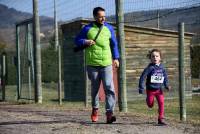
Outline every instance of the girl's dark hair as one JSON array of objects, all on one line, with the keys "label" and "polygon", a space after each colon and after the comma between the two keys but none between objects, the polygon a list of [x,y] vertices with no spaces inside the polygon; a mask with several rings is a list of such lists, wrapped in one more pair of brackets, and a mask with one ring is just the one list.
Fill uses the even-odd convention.
[{"label": "girl's dark hair", "polygon": [[162,58],[162,54],[161,50],[157,49],[152,49],[152,51],[151,49],[147,55],[148,58],[151,59],[151,56],[153,52],[158,52],[159,53],[161,58]]},{"label": "girl's dark hair", "polygon": [[98,12],[101,11],[105,11],[105,9],[101,7],[95,7],[93,10],[93,16],[97,16]]}]

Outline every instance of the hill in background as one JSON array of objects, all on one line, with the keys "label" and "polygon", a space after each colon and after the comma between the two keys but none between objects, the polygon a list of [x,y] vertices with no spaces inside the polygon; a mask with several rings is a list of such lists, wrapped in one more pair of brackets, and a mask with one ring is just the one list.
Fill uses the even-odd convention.
[{"label": "hill in background", "polygon": [[[8,8],[7,6],[0,4],[0,39],[1,39],[0,41],[4,42],[7,44],[6,48],[7,50],[14,49],[15,49],[15,28],[16,23],[18,23],[27,19],[28,19],[32,18],[32,14],[19,11],[18,11],[13,8]],[[53,18],[44,16],[40,16],[40,24],[41,28],[40,30],[45,36],[46,37],[41,40],[44,41],[46,44],[46,40],[50,38],[53,34],[53,29],[52,31],[53,25],[54,23]],[[20,29],[23,30],[24,30],[24,28]]]},{"label": "hill in background", "polygon": [[[178,24],[180,22],[184,22],[185,24],[185,30],[186,32],[190,32],[198,34],[199,35],[194,38],[193,42],[197,44],[200,42],[199,40],[200,28],[200,6],[195,7],[182,8],[174,9],[167,9],[146,11],[134,12],[126,13],[124,17],[125,19],[125,24],[132,25],[142,26],[147,27],[154,27],[154,28],[158,27],[158,21],[157,17],[159,16],[159,28],[162,29],[177,30]],[[13,8],[8,8],[7,6],[0,4],[0,13],[1,11],[0,18],[0,39],[2,43],[3,41],[6,46],[7,50],[14,49],[15,49],[15,24],[19,22],[28,19],[32,18],[32,14],[19,11],[18,11]],[[53,18],[42,16],[40,16],[41,34],[42,32],[44,36],[45,37],[41,39],[42,45],[48,44],[49,40],[53,35]],[[106,20],[115,22],[115,16],[111,16],[107,18],[108,19]],[[23,27],[22,30],[24,30]]]}]

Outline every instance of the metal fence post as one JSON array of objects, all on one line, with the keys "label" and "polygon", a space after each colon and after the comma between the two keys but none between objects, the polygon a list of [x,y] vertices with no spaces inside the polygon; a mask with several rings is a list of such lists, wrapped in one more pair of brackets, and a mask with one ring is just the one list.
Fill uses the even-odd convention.
[{"label": "metal fence post", "polygon": [[58,36],[58,28],[57,15],[56,4],[56,0],[54,0],[54,25],[55,41],[55,47],[58,53],[58,95],[59,105],[62,105],[62,84],[61,80],[62,82],[61,71],[62,71],[61,68],[62,70],[61,65],[61,47],[59,43]]},{"label": "metal fence post", "polygon": [[17,66],[17,94],[16,92],[17,100],[21,99],[20,98],[21,84],[21,64],[20,49],[20,45],[19,36],[20,28],[17,24],[16,27],[16,44],[17,56],[16,60],[18,61],[16,62],[17,64],[16,68]]},{"label": "metal fence post", "polygon": [[182,121],[186,121],[186,111],[185,96],[185,82],[184,67],[184,23],[179,23],[179,27],[178,25],[179,31],[179,94],[180,110],[180,120]]},{"label": "metal fence post", "polygon": [[2,101],[5,101],[5,94],[6,96],[5,92],[6,78],[6,54],[4,51],[2,54],[2,68],[1,72],[2,70],[1,75],[1,79],[2,93]]}]

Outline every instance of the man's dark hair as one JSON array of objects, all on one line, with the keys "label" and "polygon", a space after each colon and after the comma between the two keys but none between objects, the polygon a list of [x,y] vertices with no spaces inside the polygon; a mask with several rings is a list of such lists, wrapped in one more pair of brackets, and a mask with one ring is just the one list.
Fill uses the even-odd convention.
[{"label": "man's dark hair", "polygon": [[93,16],[97,16],[98,12],[101,11],[105,11],[105,9],[101,7],[95,7],[93,10]]}]

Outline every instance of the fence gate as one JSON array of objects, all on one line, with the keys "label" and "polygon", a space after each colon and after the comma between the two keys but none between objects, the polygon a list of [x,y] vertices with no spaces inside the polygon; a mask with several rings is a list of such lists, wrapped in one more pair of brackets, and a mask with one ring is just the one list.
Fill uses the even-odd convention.
[{"label": "fence gate", "polygon": [[17,75],[17,100],[22,99],[26,99],[30,100],[34,99],[33,93],[34,93],[32,89],[33,89],[34,85],[34,62],[33,57],[34,59],[33,52],[33,44],[32,35],[33,37],[32,30],[32,19],[27,19],[29,20],[26,20],[16,24],[16,47],[17,53],[16,53]]}]

